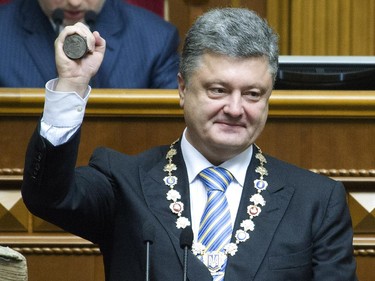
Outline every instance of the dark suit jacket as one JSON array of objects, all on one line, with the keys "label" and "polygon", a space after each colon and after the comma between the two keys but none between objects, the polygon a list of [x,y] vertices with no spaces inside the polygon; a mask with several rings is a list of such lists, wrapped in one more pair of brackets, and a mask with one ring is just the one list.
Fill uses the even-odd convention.
[{"label": "dark suit jacket", "polygon": [[[25,203],[33,213],[99,245],[104,257],[106,280],[143,280],[145,269],[145,246],[142,236],[142,225],[148,220],[156,229],[154,242],[151,247],[151,280],[168,281],[181,280],[183,272],[183,251],[179,245],[180,230],[175,225],[176,215],[171,213],[166,195],[169,188],[164,183],[167,146],[157,147],[138,155],[130,156],[105,148],[100,148],[95,151],[88,166],[74,169],[78,149],[79,137],[77,133],[67,144],[53,147],[35,131],[27,151],[22,192]],[[254,219],[256,225],[248,241],[241,243],[235,256],[229,257],[225,281],[255,280],[260,281],[295,281],[318,280],[355,281],[355,262],[353,256],[351,222],[342,184],[321,176],[266,156],[269,175],[265,177],[269,184],[268,189],[262,193],[267,203],[259,217]],[[238,229],[241,221],[247,217],[246,210],[250,196],[254,193],[253,180],[259,176],[254,172],[258,162],[254,157],[249,166],[234,229]],[[173,158],[177,168],[178,183],[175,188],[180,191],[185,207],[184,215],[190,218],[189,190],[186,168],[182,158],[179,144],[177,144],[178,154]],[[207,281],[212,280],[207,268],[189,251],[188,262],[188,280],[193,281]]]},{"label": "dark suit jacket", "polygon": [[[177,88],[178,58],[177,50],[179,42],[178,33],[176,28],[156,15],[148,11],[125,3],[121,0],[106,0],[103,8],[97,19],[95,27],[106,40],[107,47],[103,63],[97,74],[93,79],[91,85],[97,88]],[[46,81],[57,77],[54,54],[54,47],[55,33],[49,20],[42,11],[37,0],[13,0],[8,4],[0,5],[0,87],[44,87]]]}]

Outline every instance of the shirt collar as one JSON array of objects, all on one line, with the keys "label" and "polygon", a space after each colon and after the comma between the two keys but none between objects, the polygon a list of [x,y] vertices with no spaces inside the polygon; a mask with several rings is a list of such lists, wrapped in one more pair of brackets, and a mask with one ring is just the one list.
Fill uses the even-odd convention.
[{"label": "shirt collar", "polygon": [[[181,143],[181,147],[182,153],[187,169],[189,183],[192,183],[195,179],[199,172],[208,167],[213,166],[201,153],[188,142],[185,135],[187,130],[185,129],[182,136]],[[247,169],[250,163],[253,151],[253,146],[251,145],[244,151],[232,158],[221,164],[220,166],[225,168],[231,172],[237,182],[242,186],[244,185]]]}]

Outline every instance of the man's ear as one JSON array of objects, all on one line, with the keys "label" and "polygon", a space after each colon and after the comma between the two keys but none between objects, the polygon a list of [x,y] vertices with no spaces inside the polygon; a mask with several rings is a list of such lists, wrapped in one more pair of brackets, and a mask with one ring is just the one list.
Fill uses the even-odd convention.
[{"label": "man's ear", "polygon": [[184,102],[186,90],[186,84],[184,79],[181,74],[182,73],[178,73],[178,87],[180,102],[179,100],[180,106],[182,109],[184,106]]}]

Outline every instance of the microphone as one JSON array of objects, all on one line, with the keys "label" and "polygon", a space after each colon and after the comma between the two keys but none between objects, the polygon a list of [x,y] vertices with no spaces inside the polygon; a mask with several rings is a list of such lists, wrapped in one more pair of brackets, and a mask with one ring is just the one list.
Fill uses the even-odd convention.
[{"label": "microphone", "polygon": [[55,25],[55,32],[56,36],[58,36],[60,32],[60,26],[62,25],[64,18],[64,11],[60,8],[58,8],[54,10],[52,14],[52,19]]},{"label": "microphone", "polygon": [[93,10],[89,10],[85,13],[85,17],[84,18],[86,23],[89,27],[92,32],[94,31],[94,28],[96,21],[97,16],[96,12],[92,11]]},{"label": "microphone", "polygon": [[183,281],[186,281],[187,279],[187,260],[188,256],[187,256],[189,248],[190,249],[191,249],[193,241],[193,232],[191,227],[189,226],[185,228],[184,228],[181,233],[180,236],[180,247],[184,250],[183,267]]},{"label": "microphone", "polygon": [[150,245],[154,243],[153,242],[155,234],[155,230],[153,225],[148,221],[146,221],[143,225],[143,240],[146,245],[146,265],[145,280],[148,281],[151,279],[149,277],[150,273]]}]

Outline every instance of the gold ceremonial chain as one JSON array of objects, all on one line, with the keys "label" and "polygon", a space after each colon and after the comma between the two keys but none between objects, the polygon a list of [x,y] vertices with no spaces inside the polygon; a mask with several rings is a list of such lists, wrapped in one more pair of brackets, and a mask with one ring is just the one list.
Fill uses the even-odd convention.
[{"label": "gold ceremonial chain", "polygon": [[[268,186],[268,182],[264,180],[264,176],[268,175],[268,171],[263,164],[267,163],[266,159],[263,155],[261,149],[256,145],[255,145],[259,151],[255,156],[259,161],[259,165],[254,171],[260,175],[259,179],[254,180],[254,187],[257,192],[251,196],[249,200],[251,203],[247,208],[248,219],[243,220],[240,225],[241,228],[237,230],[234,236],[235,238],[235,243],[228,243],[224,248],[224,254],[234,256],[238,249],[238,245],[240,242],[244,242],[250,238],[249,232],[254,231],[255,227],[253,220],[256,217],[261,213],[261,206],[264,207],[266,202],[261,194]],[[179,192],[173,188],[178,182],[178,178],[171,173],[177,169],[177,167],[173,162],[173,157],[178,153],[174,146],[179,140],[179,138],[170,145],[170,148],[166,155],[168,161],[163,170],[169,174],[163,179],[165,184],[170,188],[166,197],[168,201],[172,201],[169,206],[172,212],[177,215],[176,226],[179,230],[191,225],[190,220],[181,214],[184,210],[184,205],[181,200],[181,196]],[[202,243],[194,242],[192,248],[192,252],[197,256],[203,257],[206,252],[206,248]]]}]

